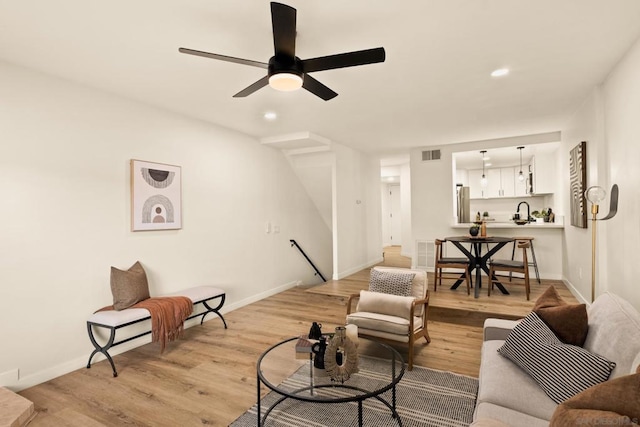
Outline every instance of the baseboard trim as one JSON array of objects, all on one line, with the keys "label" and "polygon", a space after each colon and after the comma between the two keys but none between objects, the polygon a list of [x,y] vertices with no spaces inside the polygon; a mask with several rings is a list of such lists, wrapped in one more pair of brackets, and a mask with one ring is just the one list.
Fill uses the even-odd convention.
[{"label": "baseboard trim", "polygon": [[360,271],[381,263],[385,260],[381,257],[376,259],[369,261],[363,264],[349,269],[345,271],[335,273],[332,278],[334,280],[340,280],[346,277],[356,273]]}]

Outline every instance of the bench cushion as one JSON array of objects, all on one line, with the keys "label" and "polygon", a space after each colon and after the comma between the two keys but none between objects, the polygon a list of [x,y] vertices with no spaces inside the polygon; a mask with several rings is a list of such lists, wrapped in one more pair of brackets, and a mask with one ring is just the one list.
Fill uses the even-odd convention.
[{"label": "bench cushion", "polygon": [[[91,315],[87,320],[88,322],[111,327],[118,327],[126,324],[144,319],[150,316],[149,311],[141,308],[128,308],[120,311],[114,310],[109,310],[97,312]],[[226,291],[210,286],[200,286],[179,291],[165,296],[184,296],[189,298],[194,304],[220,296],[224,295]]]},{"label": "bench cushion", "polygon": [[118,311],[114,310],[109,310],[97,312],[93,314],[89,317],[88,322],[111,327],[117,327],[128,323],[137,321],[151,316],[148,310],[140,308],[129,308],[127,309]]}]

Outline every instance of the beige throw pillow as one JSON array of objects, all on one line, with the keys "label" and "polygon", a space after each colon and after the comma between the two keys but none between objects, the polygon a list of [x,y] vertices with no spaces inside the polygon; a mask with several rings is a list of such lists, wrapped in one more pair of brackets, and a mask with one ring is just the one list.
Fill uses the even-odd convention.
[{"label": "beige throw pillow", "polygon": [[115,310],[123,310],[137,303],[150,297],[147,278],[144,269],[140,263],[136,262],[132,267],[124,271],[111,266],[111,277],[110,281],[113,298],[113,305]]}]

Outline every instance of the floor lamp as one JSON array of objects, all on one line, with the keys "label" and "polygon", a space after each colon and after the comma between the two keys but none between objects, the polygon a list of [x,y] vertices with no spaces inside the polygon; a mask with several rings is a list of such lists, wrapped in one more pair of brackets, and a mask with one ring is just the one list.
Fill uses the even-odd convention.
[{"label": "floor lamp", "polygon": [[592,261],[591,284],[591,301],[593,302],[595,298],[596,248],[596,221],[608,220],[614,217],[617,213],[618,197],[619,190],[617,184],[614,184],[611,189],[610,197],[609,214],[603,218],[599,219],[597,217],[599,210],[599,203],[606,198],[606,192],[602,187],[596,186],[589,187],[584,194],[586,198],[591,204],[591,212],[592,216],[591,220],[592,224]]}]

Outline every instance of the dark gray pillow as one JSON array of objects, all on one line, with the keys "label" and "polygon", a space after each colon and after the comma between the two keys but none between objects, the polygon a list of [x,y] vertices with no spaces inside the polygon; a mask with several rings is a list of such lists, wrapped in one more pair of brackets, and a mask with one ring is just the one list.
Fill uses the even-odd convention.
[{"label": "dark gray pillow", "polygon": [[596,354],[577,346],[562,343],[545,323],[536,313],[532,312],[517,325],[509,334],[503,346],[498,349],[499,353],[515,363],[532,377],[552,400],[558,404],[590,387],[607,380],[616,364]]},{"label": "dark gray pillow", "polygon": [[410,273],[388,272],[372,269],[370,278],[369,291],[374,292],[390,294],[401,296],[412,296],[412,282],[415,276],[415,273]]},{"label": "dark gray pillow", "polygon": [[136,262],[132,267],[124,271],[111,266],[111,277],[110,279],[113,298],[113,305],[115,310],[123,310],[135,304],[140,301],[150,298],[147,278],[144,269],[140,263]]}]

